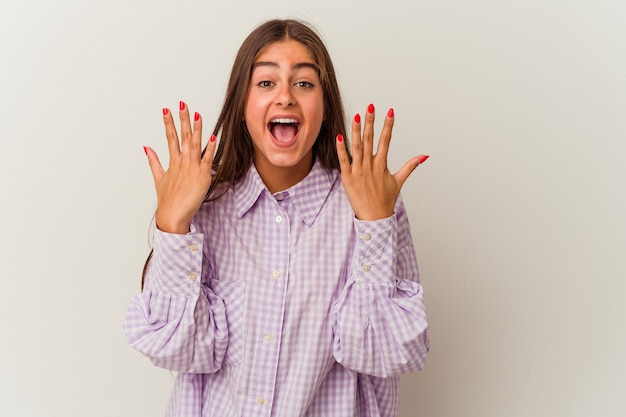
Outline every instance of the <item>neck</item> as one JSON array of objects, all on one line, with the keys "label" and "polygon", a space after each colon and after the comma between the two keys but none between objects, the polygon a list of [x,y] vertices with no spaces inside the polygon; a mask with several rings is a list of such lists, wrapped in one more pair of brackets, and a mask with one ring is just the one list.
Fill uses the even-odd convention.
[{"label": "neck", "polygon": [[273,166],[264,161],[255,158],[255,165],[259,175],[268,189],[272,194],[278,192],[286,190],[299,182],[309,174],[313,165],[313,153],[302,159],[296,166],[286,167]]}]

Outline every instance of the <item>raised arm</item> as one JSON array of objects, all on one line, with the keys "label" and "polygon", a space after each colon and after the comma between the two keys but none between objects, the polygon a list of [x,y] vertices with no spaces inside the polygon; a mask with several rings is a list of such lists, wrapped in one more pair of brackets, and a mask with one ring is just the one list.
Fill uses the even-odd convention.
[{"label": "raised arm", "polygon": [[353,161],[350,165],[343,139],[338,137],[337,146],[341,164],[342,182],[356,217],[354,221],[358,239],[347,282],[337,302],[333,307],[334,341],[334,356],[339,363],[360,373],[381,377],[387,377],[422,369],[429,347],[428,328],[422,287],[419,282],[419,273],[406,212],[399,196],[401,187],[412,171],[428,157],[423,155],[412,158],[395,174],[391,174],[387,167],[387,156],[394,116],[393,109],[388,112],[379,142],[377,153],[373,155],[373,137],[374,107],[370,105],[367,111],[362,135],[360,116],[355,116],[352,127],[352,143]]},{"label": "raised arm", "polygon": [[211,168],[215,147],[215,136],[211,137],[203,157],[201,150],[202,120],[199,114],[195,113],[192,127],[187,106],[181,101],[180,106],[181,137],[179,141],[171,112],[167,109],[162,110],[170,157],[168,170],[164,170],[155,152],[150,148],[145,148],[154,180],[158,198],[153,254],[147,266],[143,292],[131,300],[124,325],[127,338],[132,346],[147,356],[158,366],[182,372],[204,373],[214,372],[220,368],[228,345],[228,333],[224,302],[203,282],[208,282],[207,265],[203,265],[204,237],[201,233],[190,233],[192,220],[203,203],[212,178]]}]

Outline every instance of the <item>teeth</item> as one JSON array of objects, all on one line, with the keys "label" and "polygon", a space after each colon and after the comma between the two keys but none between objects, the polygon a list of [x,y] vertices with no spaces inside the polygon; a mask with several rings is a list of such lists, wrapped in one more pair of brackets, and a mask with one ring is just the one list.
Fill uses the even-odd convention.
[{"label": "teeth", "polygon": [[273,123],[282,124],[296,124],[297,122],[297,120],[289,118],[275,118],[277,119],[273,119],[269,122]]}]

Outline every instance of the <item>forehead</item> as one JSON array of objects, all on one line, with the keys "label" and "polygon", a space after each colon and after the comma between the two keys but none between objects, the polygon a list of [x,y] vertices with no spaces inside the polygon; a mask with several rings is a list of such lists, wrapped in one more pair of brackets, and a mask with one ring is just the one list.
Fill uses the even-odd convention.
[{"label": "forehead", "polygon": [[281,64],[286,64],[290,66],[297,63],[306,63],[317,64],[314,59],[309,49],[303,44],[297,41],[290,39],[286,39],[271,44],[265,47],[257,57],[254,64],[265,62],[278,64],[280,67]]}]

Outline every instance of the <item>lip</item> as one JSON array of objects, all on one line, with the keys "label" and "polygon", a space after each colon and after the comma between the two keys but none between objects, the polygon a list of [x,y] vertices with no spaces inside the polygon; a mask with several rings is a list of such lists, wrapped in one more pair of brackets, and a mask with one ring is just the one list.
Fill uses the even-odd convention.
[{"label": "lip", "polygon": [[[266,126],[270,138],[275,147],[282,148],[288,148],[294,145],[298,140],[299,135],[301,130],[301,119],[295,115],[289,114],[278,114],[272,116],[267,123]],[[273,121],[278,119],[286,119],[293,120],[297,126],[297,132],[294,136],[293,139],[287,142],[278,141],[274,135],[270,126]]]},{"label": "lip", "polygon": [[281,119],[292,119],[296,121],[296,123],[300,124],[302,122],[301,121],[300,117],[293,114],[276,114],[268,118],[268,125],[272,120]]}]

